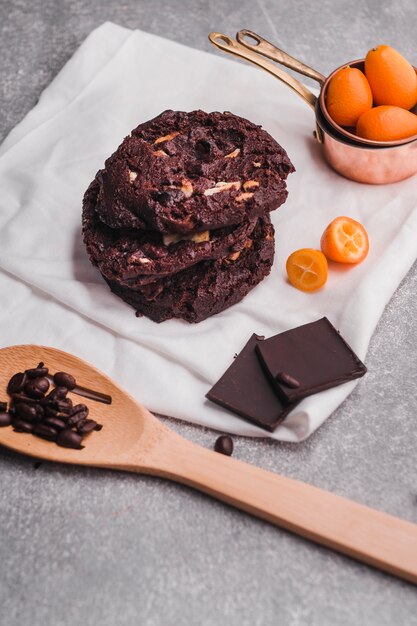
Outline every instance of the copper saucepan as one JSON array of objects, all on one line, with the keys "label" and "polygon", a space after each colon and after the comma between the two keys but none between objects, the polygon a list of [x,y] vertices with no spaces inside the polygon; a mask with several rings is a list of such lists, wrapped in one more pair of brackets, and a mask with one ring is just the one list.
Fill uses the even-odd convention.
[{"label": "copper saucepan", "polygon": [[[345,177],[358,182],[374,184],[383,184],[396,182],[407,178],[417,173],[417,136],[393,142],[381,142],[366,140],[357,136],[334,123],[327,111],[325,99],[328,84],[333,75],[346,64],[337,69],[326,79],[323,75],[281,50],[252,31],[244,29],[237,33],[236,40],[217,32],[210,33],[209,38],[212,43],[221,50],[246,60],[262,68],[289,86],[314,110],[316,117],[316,138],[323,148],[324,157],[331,167]],[[315,80],[321,85],[321,91],[318,97],[299,81],[263,57],[266,57]],[[364,59],[349,63],[349,66],[364,69]],[[247,37],[255,43],[245,40]]]}]

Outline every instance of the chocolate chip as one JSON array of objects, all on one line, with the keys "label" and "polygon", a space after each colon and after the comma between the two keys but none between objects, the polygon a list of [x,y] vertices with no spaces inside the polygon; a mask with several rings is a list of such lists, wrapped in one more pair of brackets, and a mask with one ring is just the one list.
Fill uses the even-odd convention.
[{"label": "chocolate chip", "polygon": [[23,420],[14,420],[13,423],[13,427],[16,432],[25,432],[29,433],[33,432],[34,426],[33,424]]},{"label": "chocolate chip", "polygon": [[58,436],[56,442],[59,446],[78,449],[82,449],[84,446],[81,445],[82,440],[82,436],[78,433],[70,429],[66,429],[61,431]]},{"label": "chocolate chip", "polygon": [[96,429],[97,424],[98,423],[93,420],[89,419],[83,419],[78,422],[76,426],[77,430],[77,432],[81,434],[81,435],[85,435],[91,432]]},{"label": "chocolate chip", "polygon": [[34,425],[32,433],[40,437],[48,440],[55,441],[57,437],[58,433],[56,429],[50,426],[41,423]]},{"label": "chocolate chip", "polygon": [[231,456],[233,452],[233,441],[231,437],[226,435],[221,435],[216,441],[214,446],[214,450],[219,453],[229,456]]},{"label": "chocolate chip", "polygon": [[45,376],[40,378],[35,378],[30,380],[26,383],[24,389],[25,393],[31,397],[38,399],[43,398],[45,394],[48,390],[50,386],[49,380]]},{"label": "chocolate chip", "polygon": [[65,387],[70,391],[76,387],[76,380],[72,375],[65,372],[57,372],[53,377],[54,384],[58,387]]},{"label": "chocolate chip", "polygon": [[0,412],[6,412],[7,410],[7,402],[0,402]]},{"label": "chocolate chip", "polygon": [[11,424],[12,420],[11,415],[8,413],[4,412],[0,412],[0,427],[3,427],[8,426]]},{"label": "chocolate chip", "polygon": [[279,382],[290,388],[294,389],[300,387],[300,382],[289,374],[287,372],[281,371],[276,374],[275,379]]},{"label": "chocolate chip", "polygon": [[18,393],[22,391],[26,383],[27,379],[27,374],[19,372],[12,376],[12,377],[9,381],[7,388],[7,392],[11,395],[15,393]]},{"label": "chocolate chip", "polygon": [[31,423],[37,420],[38,414],[36,405],[32,405],[25,403],[17,403],[14,408],[14,412],[17,418]]}]

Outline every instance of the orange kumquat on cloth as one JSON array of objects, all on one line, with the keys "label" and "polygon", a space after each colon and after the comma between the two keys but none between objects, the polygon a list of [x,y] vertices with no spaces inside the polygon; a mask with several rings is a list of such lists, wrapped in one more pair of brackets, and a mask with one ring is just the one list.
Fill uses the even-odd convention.
[{"label": "orange kumquat on cloth", "polygon": [[286,269],[289,281],[295,287],[303,291],[315,291],[319,289],[326,283],[328,274],[328,264],[325,256],[320,250],[304,248],[294,251],[288,258],[286,264]]},{"label": "orange kumquat on cloth", "polygon": [[351,218],[345,216],[341,216],[333,220],[325,230],[321,238],[321,248],[325,256],[332,261],[341,263],[356,264],[364,260],[368,253],[369,249],[369,241],[367,233],[364,227],[358,222]]}]

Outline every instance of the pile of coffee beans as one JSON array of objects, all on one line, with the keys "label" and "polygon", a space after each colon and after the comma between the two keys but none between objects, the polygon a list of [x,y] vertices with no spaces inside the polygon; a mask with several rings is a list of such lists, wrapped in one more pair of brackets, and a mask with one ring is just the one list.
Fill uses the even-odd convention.
[{"label": "pile of coffee beans", "polygon": [[47,367],[41,362],[34,368],[14,374],[8,383],[7,392],[11,398],[8,411],[6,402],[0,402],[0,427],[12,425],[15,432],[31,433],[39,437],[55,442],[60,446],[78,449],[83,449],[82,441],[85,436],[94,430],[101,430],[102,426],[92,419],[88,419],[89,409],[85,404],[74,404],[67,394],[75,388],[77,384],[75,379],[72,375],[65,372],[60,372],[50,375]]}]

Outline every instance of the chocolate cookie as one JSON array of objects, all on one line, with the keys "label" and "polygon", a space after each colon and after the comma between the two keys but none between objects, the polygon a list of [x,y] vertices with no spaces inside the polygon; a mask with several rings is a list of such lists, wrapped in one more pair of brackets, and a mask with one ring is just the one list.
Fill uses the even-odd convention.
[{"label": "chocolate cookie", "polygon": [[241,250],[251,242],[250,237],[257,221],[257,217],[236,226],[230,226],[219,229],[202,231],[185,235],[169,235],[156,232],[131,229],[112,229],[102,223],[95,213],[99,188],[94,180],[85,194],[83,208],[83,234],[88,253],[92,262],[98,266],[103,276],[110,280],[131,288],[135,288],[156,280],[161,277],[181,271],[202,261],[225,257]]},{"label": "chocolate cookie", "polygon": [[96,175],[100,189],[98,197],[97,212],[102,221],[112,228],[131,228],[157,231],[168,234],[201,231],[242,223],[278,208],[287,198],[286,178],[294,169],[285,151],[265,130],[247,120],[228,113],[195,111],[188,113],[168,110],[152,120],[138,126],[105,163],[105,168]]},{"label": "chocolate cookie", "polygon": [[251,246],[244,248],[241,252],[222,259],[201,262],[183,271],[176,273],[135,290],[122,286],[116,282],[106,279],[112,291],[136,309],[138,314],[142,314],[157,322],[161,322],[171,318],[181,318],[189,322],[199,322],[210,316],[220,312],[238,302],[270,272],[274,255],[274,230],[268,216],[259,219],[253,232]]}]

